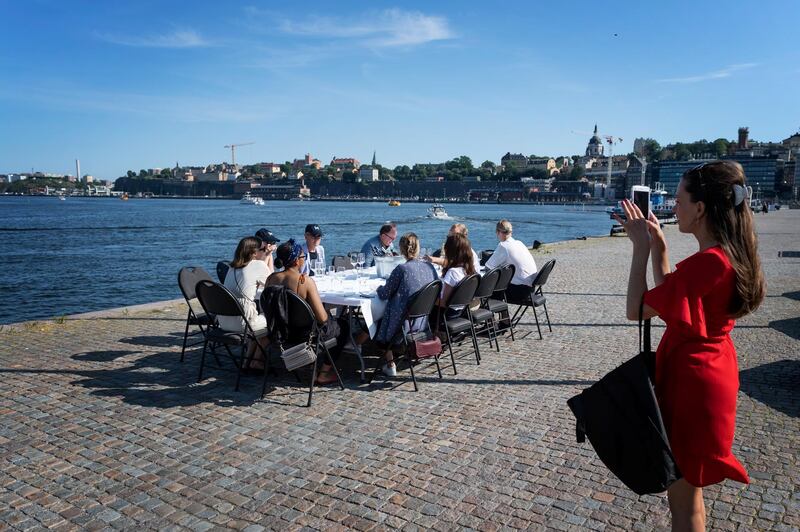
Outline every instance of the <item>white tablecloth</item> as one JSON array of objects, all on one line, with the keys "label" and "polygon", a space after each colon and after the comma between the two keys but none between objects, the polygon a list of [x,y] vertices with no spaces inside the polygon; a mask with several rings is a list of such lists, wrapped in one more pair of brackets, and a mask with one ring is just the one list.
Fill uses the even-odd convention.
[{"label": "white tablecloth", "polygon": [[383,315],[387,305],[387,301],[378,299],[376,289],[387,281],[376,276],[376,267],[364,269],[360,275],[360,280],[356,280],[355,270],[350,270],[332,275],[319,275],[314,277],[322,302],[331,305],[354,307],[360,309],[369,331],[370,337],[374,337],[377,332],[377,323]]}]

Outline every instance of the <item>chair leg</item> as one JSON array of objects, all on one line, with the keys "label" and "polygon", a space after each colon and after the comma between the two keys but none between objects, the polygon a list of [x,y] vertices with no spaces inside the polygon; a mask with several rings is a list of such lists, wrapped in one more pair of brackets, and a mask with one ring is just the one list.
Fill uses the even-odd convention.
[{"label": "chair leg", "polygon": [[317,370],[319,362],[319,358],[318,356],[313,365],[311,379],[309,389],[308,401],[306,406],[311,407],[314,388],[315,383],[317,374]]},{"label": "chair leg", "polygon": [[454,353],[452,347],[452,338],[449,332],[449,329],[445,328],[447,339],[447,343],[451,359],[454,375],[457,375],[456,363],[455,362]]},{"label": "chair leg", "polygon": [[409,367],[414,388],[415,392],[418,391],[418,387],[413,367],[413,364],[409,356],[404,355],[404,357],[408,362]]},{"label": "chair leg", "polygon": [[439,378],[442,379],[443,377],[439,361],[439,354],[436,354],[435,357],[435,363],[436,365]]},{"label": "chair leg", "polygon": [[543,337],[541,333],[540,326],[538,318],[538,315],[535,309],[535,307],[532,307],[536,322],[537,329],[539,336],[540,340],[544,338]]},{"label": "chair leg", "polygon": [[199,373],[198,378],[198,383],[202,381],[203,372],[204,364],[205,357],[208,345],[208,340],[204,341],[203,349],[201,357]]},{"label": "chair leg", "polygon": [[264,357],[264,370],[262,382],[261,399],[263,399],[265,395],[267,379],[268,375],[270,371],[270,350],[268,346],[266,350],[259,343],[257,348],[261,350]]},{"label": "chair leg", "polygon": [[249,357],[246,356],[247,343],[246,342],[242,344],[241,353],[241,362],[238,364],[234,363],[237,368],[237,374],[235,387],[235,391],[239,391],[240,380],[242,373],[242,369],[247,361],[249,361]]},{"label": "chair leg", "polygon": [[[500,351],[499,344],[498,335],[499,337],[499,331],[494,319],[494,315],[489,319],[488,323],[490,338],[493,337],[497,353]],[[489,344],[491,348],[491,340]]]},{"label": "chair leg", "polygon": [[327,347],[323,346],[324,350],[329,361],[334,371],[338,381],[340,385],[341,390],[344,390],[344,385],[337,367]]},{"label": "chair leg", "polygon": [[549,315],[547,310],[546,303],[543,303],[543,305],[545,312],[547,320],[548,326],[549,331],[552,332],[552,328],[550,322]]},{"label": "chair leg", "polygon": [[529,307],[528,305],[519,305],[516,310],[510,321],[512,326],[516,326],[521,320],[524,315],[527,311]]},{"label": "chair leg", "polygon": [[189,314],[187,316],[185,331],[183,339],[182,350],[181,354],[180,363],[184,361],[185,352],[188,336],[189,322],[191,315],[191,310],[189,310]]},{"label": "chair leg", "polygon": [[481,359],[477,337],[475,331],[474,324],[471,324],[471,328],[470,328],[473,346],[475,352],[476,360],[477,365],[480,365]]}]

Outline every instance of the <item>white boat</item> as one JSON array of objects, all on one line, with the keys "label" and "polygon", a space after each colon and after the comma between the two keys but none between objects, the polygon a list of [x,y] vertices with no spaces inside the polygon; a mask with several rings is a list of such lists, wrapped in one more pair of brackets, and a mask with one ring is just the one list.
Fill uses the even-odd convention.
[{"label": "white boat", "polygon": [[266,202],[260,197],[251,195],[250,192],[246,192],[243,196],[240,201],[241,204],[245,204],[261,206]]},{"label": "white boat", "polygon": [[428,210],[428,217],[434,219],[447,220],[451,218],[447,213],[442,204],[433,204]]}]

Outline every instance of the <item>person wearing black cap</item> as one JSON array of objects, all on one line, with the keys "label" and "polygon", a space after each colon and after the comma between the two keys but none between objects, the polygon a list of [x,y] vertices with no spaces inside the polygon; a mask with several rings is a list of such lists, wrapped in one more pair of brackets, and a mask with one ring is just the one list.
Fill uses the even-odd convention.
[{"label": "person wearing black cap", "polygon": [[281,241],[269,230],[263,227],[257,231],[255,235],[257,238],[261,239],[264,253],[264,261],[267,267],[267,277],[275,271],[275,267],[272,253],[277,249],[277,244]]},{"label": "person wearing black cap", "polygon": [[304,234],[305,242],[302,246],[307,258],[300,273],[313,276],[314,272],[311,268],[312,261],[320,260],[325,264],[325,251],[320,242],[323,235],[319,224],[308,224],[305,228]]}]

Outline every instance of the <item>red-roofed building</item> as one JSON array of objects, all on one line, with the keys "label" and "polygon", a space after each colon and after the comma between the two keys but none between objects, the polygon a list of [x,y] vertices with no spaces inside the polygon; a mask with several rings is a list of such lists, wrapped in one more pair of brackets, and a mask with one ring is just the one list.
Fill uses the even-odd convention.
[{"label": "red-roofed building", "polygon": [[357,159],[353,158],[336,158],[335,156],[332,160],[330,165],[338,171],[351,171],[358,170],[361,164]]}]

